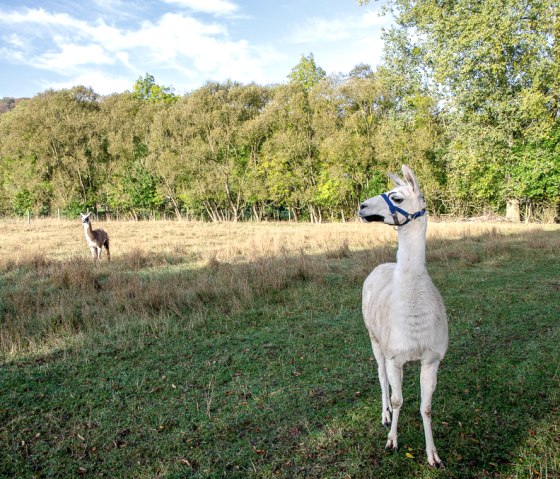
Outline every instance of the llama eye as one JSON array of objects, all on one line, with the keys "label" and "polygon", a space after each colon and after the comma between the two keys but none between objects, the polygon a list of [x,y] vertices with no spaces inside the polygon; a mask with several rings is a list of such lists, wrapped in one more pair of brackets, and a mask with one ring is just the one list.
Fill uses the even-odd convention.
[{"label": "llama eye", "polygon": [[397,204],[401,204],[403,202],[403,198],[397,197],[393,197],[391,198],[393,202]]}]

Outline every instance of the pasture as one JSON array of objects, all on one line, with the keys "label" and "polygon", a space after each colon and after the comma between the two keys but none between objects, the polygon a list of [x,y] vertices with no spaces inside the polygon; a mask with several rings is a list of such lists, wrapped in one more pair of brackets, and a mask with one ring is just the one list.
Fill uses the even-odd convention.
[{"label": "pasture", "polygon": [[381,262],[393,261],[397,243],[394,229],[380,224],[206,223],[176,222],[93,222],[93,227],[106,229],[111,239],[111,263],[92,264],[80,221],[37,220],[28,225],[23,221],[0,219],[0,477],[276,478],[558,478],[560,474],[560,325],[560,226],[429,222],[427,250],[428,270],[443,296],[449,317],[450,342],[433,402],[435,440],[446,469],[427,467],[419,405],[419,366],[406,366],[398,452],[385,452],[386,431],[380,422],[380,397],[375,365],[360,310],[361,284],[371,269]]}]

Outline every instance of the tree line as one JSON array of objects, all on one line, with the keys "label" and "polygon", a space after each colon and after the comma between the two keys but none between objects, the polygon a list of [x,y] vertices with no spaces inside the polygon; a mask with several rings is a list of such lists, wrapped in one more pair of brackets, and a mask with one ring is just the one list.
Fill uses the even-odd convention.
[{"label": "tree line", "polygon": [[131,92],[102,96],[85,87],[43,92],[0,115],[0,215],[22,215],[28,211],[47,216],[58,210],[70,217],[88,209],[137,218],[151,214],[214,220],[285,218],[318,222],[353,217],[360,201],[387,189],[387,171],[398,171],[402,162],[410,165],[421,179],[430,212],[454,215],[475,215],[490,211],[503,212],[508,204],[519,205],[522,217],[556,218],[560,201],[560,18],[556,1],[489,0],[475,4],[461,0],[453,2],[396,0],[388,4],[396,10],[397,25],[385,33],[386,54],[383,64],[375,69],[361,64],[348,73],[327,76],[311,54],[302,57],[283,84],[267,85],[209,82],[184,96],[158,84],[149,73],[138,79]]}]

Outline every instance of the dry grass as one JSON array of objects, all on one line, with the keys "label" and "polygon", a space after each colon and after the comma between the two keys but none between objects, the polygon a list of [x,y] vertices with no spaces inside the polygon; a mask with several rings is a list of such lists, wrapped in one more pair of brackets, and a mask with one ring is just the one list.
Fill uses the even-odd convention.
[{"label": "dry grass", "polygon": [[[375,265],[393,259],[397,233],[383,225],[354,223],[317,225],[277,223],[232,223],[218,224],[179,222],[95,222],[94,227],[101,227],[110,234],[112,249],[112,263],[107,263],[105,255],[98,265],[91,261],[79,221],[38,220],[29,225],[22,221],[1,220],[2,239],[0,245],[0,353],[5,359],[27,352],[45,351],[91,330],[100,331],[131,322],[160,322],[171,318],[187,326],[209,307],[228,313],[250,305],[255,298],[271,291],[279,291],[301,280],[323,281],[328,274],[336,274],[341,265],[355,254],[360,254],[360,261],[351,261],[351,270],[346,273],[351,281],[361,281]],[[490,255],[504,250],[504,243],[492,240],[522,232],[533,232],[531,241],[539,241],[538,232],[555,227],[477,223],[431,223],[429,231],[428,261],[459,261],[466,265],[479,263],[481,255]],[[558,247],[543,236],[541,248]]]}]

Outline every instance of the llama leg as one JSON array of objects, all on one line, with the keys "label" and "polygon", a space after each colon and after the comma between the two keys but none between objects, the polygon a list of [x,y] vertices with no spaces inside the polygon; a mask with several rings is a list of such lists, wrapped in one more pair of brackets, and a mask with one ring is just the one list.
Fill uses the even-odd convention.
[{"label": "llama leg", "polygon": [[95,261],[97,255],[96,254],[96,248],[93,246],[91,246],[90,249],[92,256],[92,260]]},{"label": "llama leg", "polygon": [[97,260],[100,260],[101,258],[102,249],[99,245],[96,249],[97,251]]},{"label": "llama leg", "polygon": [[398,421],[401,407],[403,402],[402,389],[402,378],[403,372],[402,365],[395,364],[394,360],[386,360],[386,370],[389,383],[391,387],[391,396],[392,418],[391,428],[388,435],[388,439],[386,444],[386,448],[391,448],[396,450],[398,448],[397,431]]},{"label": "llama leg", "polygon": [[107,239],[104,244],[104,245],[106,249],[107,255],[107,259],[109,263],[110,261],[110,254],[109,243],[109,239]]},{"label": "llama leg", "polygon": [[420,382],[421,384],[421,412],[425,435],[426,447],[426,451],[428,459],[428,463],[432,466],[441,467],[443,464],[438,455],[433,439],[431,415],[432,396],[437,384],[437,374],[439,365],[439,361],[422,362]]},{"label": "llama leg", "polygon": [[382,410],[382,424],[388,427],[391,423],[391,410],[389,404],[388,382],[386,372],[385,358],[381,350],[379,345],[375,339],[371,338],[372,349],[378,365],[378,375],[381,388]]}]

